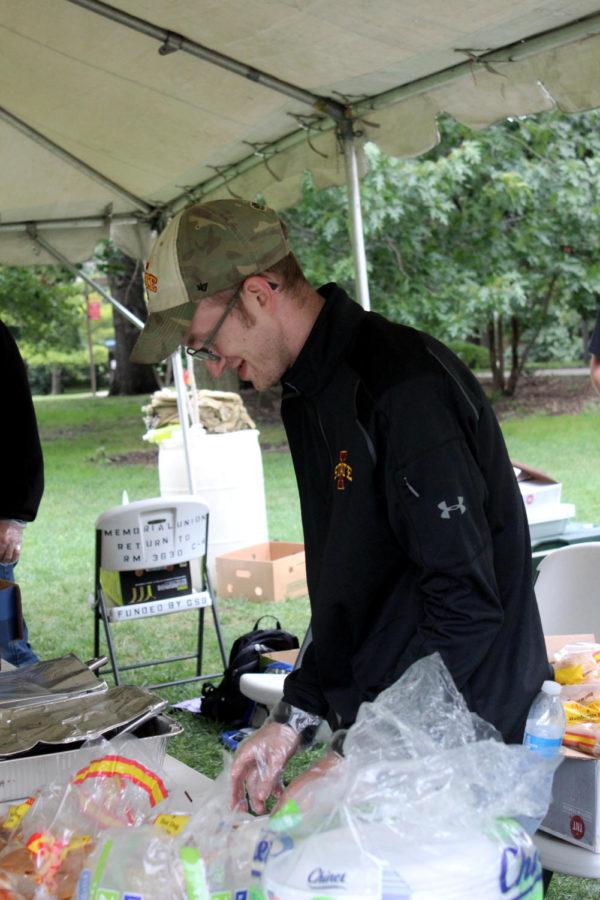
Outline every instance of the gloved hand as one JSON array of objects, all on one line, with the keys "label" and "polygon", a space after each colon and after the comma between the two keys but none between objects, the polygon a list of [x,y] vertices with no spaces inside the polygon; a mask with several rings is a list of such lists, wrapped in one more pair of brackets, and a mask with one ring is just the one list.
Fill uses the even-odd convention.
[{"label": "gloved hand", "polygon": [[7,564],[14,564],[19,558],[21,547],[23,530],[23,526],[18,524],[15,520],[10,520],[0,520],[0,563]]},{"label": "gloved hand", "polygon": [[302,807],[310,808],[313,804],[314,792],[320,790],[320,779],[326,775],[342,761],[342,757],[330,749],[325,755],[315,762],[304,772],[293,780],[281,795],[280,795],[274,811],[278,810],[290,800],[299,798]]},{"label": "gloved hand", "polygon": [[253,734],[240,743],[234,755],[231,773],[232,793],[232,808],[247,810],[246,793],[252,810],[258,814],[264,814],[266,800],[272,795],[278,796],[283,792],[282,774],[288,760],[299,748],[302,740],[301,735],[288,725],[270,721]]}]

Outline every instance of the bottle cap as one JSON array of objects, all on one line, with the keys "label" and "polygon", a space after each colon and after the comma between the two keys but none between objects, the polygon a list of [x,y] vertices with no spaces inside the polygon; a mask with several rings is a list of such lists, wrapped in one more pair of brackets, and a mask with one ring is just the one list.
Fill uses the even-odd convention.
[{"label": "bottle cap", "polygon": [[543,692],[552,696],[558,696],[561,692],[561,685],[554,681],[548,680],[543,682],[542,689]]}]

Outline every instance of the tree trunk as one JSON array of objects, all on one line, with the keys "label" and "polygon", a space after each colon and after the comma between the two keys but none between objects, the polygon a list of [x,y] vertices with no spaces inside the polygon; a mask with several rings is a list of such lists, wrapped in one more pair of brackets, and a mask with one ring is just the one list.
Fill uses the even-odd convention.
[{"label": "tree trunk", "polygon": [[63,394],[62,375],[62,367],[59,365],[53,365],[51,372],[51,394],[54,395]]},{"label": "tree trunk", "polygon": [[520,335],[519,322],[517,316],[513,315],[510,321],[511,349],[511,369],[505,393],[508,396],[513,396],[516,388],[517,383],[521,373],[521,365],[519,359],[519,345]]},{"label": "tree trunk", "polygon": [[[110,395],[130,395],[150,393],[158,388],[159,384],[152,366],[135,364],[129,361],[129,356],[140,332],[138,328],[131,323],[113,306],[113,320],[116,341],[115,352],[116,367],[113,372],[109,390]],[[141,261],[134,260],[114,248],[111,265],[107,274],[111,294],[128,309],[143,320],[147,319],[143,288],[143,269]]]},{"label": "tree trunk", "polygon": [[487,340],[490,358],[490,363],[492,374],[492,378],[494,389],[503,393],[505,392],[504,355],[504,346],[502,322],[500,318],[496,316],[488,320]]}]

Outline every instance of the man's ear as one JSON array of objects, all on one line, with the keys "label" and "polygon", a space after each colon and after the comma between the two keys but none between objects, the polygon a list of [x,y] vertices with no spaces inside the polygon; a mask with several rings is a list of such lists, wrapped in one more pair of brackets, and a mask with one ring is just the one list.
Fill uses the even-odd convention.
[{"label": "man's ear", "polygon": [[251,298],[257,302],[262,307],[270,307],[276,300],[273,289],[265,277],[261,275],[253,275],[246,278],[244,285],[245,290],[249,293]]}]

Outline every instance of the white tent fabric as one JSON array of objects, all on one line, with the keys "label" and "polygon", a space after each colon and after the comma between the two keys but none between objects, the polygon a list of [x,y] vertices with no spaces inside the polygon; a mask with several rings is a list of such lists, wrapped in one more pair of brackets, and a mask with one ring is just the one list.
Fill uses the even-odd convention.
[{"label": "white tent fabric", "polygon": [[[338,135],[339,117],[352,120],[359,140],[372,139],[394,156],[413,156],[429,148],[437,141],[436,116],[443,110],[476,129],[502,118],[553,108],[573,111],[600,106],[600,0],[432,0],[419,6],[412,0],[143,0],[116,0],[110,8],[95,0],[1,0],[0,11],[0,263],[20,265],[54,261],[25,231],[27,223],[36,223],[40,235],[74,262],[89,258],[97,241],[113,231],[122,247],[136,255],[145,253],[151,224],[193,199],[263,194],[277,209],[292,203],[299,195],[302,173],[309,168],[319,186],[344,183],[346,173]],[[250,77],[240,76],[182,49],[158,54],[166,32],[173,33],[165,50],[181,45],[180,37],[292,85],[309,98],[280,93]],[[121,13],[136,17],[163,38],[144,33],[106,16]]]}]

